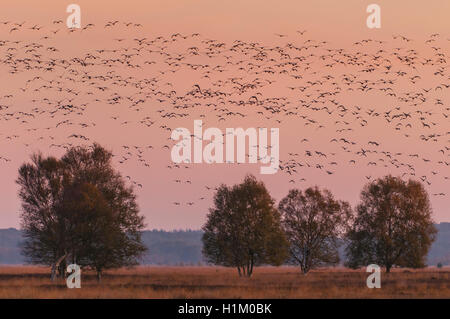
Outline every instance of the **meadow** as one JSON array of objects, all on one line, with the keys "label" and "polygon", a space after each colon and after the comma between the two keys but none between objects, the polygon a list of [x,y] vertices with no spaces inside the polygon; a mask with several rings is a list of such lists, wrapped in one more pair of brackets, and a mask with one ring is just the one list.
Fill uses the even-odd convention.
[{"label": "meadow", "polygon": [[366,285],[366,279],[369,274],[362,270],[352,270],[341,268],[317,269],[303,276],[297,267],[257,267],[252,278],[239,278],[236,269],[217,267],[138,267],[127,269],[112,270],[105,273],[100,284],[96,281],[95,273],[82,270],[81,289],[67,289],[64,279],[52,284],[49,278],[49,269],[44,267],[28,266],[1,266],[0,271],[0,298],[177,298],[181,299],[200,298],[287,298],[291,299],[300,298],[450,298],[450,268],[428,268],[419,270],[405,269],[396,269],[389,274],[381,273],[381,289],[369,289]]}]

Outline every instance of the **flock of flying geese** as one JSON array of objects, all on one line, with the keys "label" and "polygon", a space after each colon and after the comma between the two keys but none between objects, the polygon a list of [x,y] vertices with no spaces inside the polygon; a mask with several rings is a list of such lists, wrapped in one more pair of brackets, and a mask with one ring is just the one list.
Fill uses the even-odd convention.
[{"label": "flock of flying geese", "polygon": [[[298,138],[282,148],[279,174],[284,174],[291,185],[306,182],[303,172],[308,169],[327,176],[335,175],[338,166],[365,166],[368,173],[379,167],[386,173],[419,179],[431,187],[435,178],[448,185],[450,178],[450,121],[448,51],[450,40],[439,34],[433,34],[421,41],[397,35],[386,41],[364,39],[341,49],[328,42],[310,38],[306,30],[297,31],[291,35],[274,34],[272,43],[261,43],[238,40],[226,42],[205,37],[198,33],[186,34],[176,33],[163,36],[142,35],[142,25],[133,22],[109,21],[101,25],[88,24],[79,29],[67,29],[61,19],[46,26],[8,21],[0,21],[0,67],[3,85],[0,96],[0,143],[29,147],[38,143],[63,150],[75,145],[101,142],[102,134],[113,141],[122,128],[151,136],[151,145],[131,142],[114,149],[115,161],[120,166],[131,161],[145,169],[179,170],[179,175],[172,183],[192,187],[195,178],[189,171],[193,165],[166,163],[164,168],[154,166],[152,162],[153,152],[166,152],[169,159],[173,143],[170,139],[171,131],[180,126],[191,127],[194,119],[228,127],[235,127],[235,123],[251,126],[298,128]],[[376,136],[380,128],[394,140],[414,147],[410,152],[393,150],[389,140],[373,138],[364,141],[365,134]],[[198,199],[203,200],[212,194],[214,186],[202,186],[208,193]],[[0,164],[7,165],[12,161],[9,155],[2,154]],[[433,189],[432,196],[447,197],[442,189]],[[133,185],[142,189],[144,184],[126,176]],[[174,202],[175,206],[194,205],[194,200],[186,203]],[[95,40],[85,41],[89,37],[102,39],[96,47]],[[365,180],[373,180],[372,174],[366,174]],[[326,143],[318,139],[326,135]]]}]

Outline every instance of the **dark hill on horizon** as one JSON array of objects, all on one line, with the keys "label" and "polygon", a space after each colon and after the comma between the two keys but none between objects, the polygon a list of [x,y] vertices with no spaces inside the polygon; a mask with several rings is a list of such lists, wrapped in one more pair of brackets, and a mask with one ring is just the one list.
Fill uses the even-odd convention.
[{"label": "dark hill on horizon", "polygon": [[[144,243],[149,249],[148,254],[142,258],[142,265],[198,265],[205,264],[201,253],[202,247],[201,237],[203,232],[200,230],[182,230],[176,231],[149,230],[143,231],[142,238]],[[24,264],[24,259],[20,252],[19,244],[22,240],[22,236],[20,231],[13,228],[7,229],[0,229],[0,264],[7,265],[20,264]],[[444,265],[450,265],[450,223],[441,223],[436,225],[438,232],[436,241],[434,242],[428,255],[428,265],[434,266],[441,262]]]},{"label": "dark hill on horizon", "polygon": [[[199,230],[186,230],[174,231],[152,230],[147,230],[142,232],[142,240],[149,250],[142,260],[142,264],[147,265],[197,265],[202,262],[202,246],[201,237],[203,232]],[[22,238],[21,231],[14,228],[0,229],[0,264],[25,264],[24,257],[21,255],[19,243],[23,240]]]}]

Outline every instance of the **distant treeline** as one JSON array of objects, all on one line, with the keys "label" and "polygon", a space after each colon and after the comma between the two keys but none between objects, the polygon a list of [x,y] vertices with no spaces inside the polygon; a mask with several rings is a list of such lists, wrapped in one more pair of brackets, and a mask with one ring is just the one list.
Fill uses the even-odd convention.
[{"label": "distant treeline", "polygon": [[[149,248],[148,252],[141,261],[142,265],[186,265],[205,265],[202,255],[202,243],[201,239],[203,232],[198,230],[176,231],[170,231],[152,230],[150,231],[143,231],[142,235],[143,243]],[[24,259],[20,252],[19,244],[22,240],[21,232],[13,228],[8,229],[0,229],[0,264],[24,264]],[[428,255],[428,265],[434,266],[441,262],[444,265],[450,265],[450,223],[441,223],[436,225],[438,232],[436,241],[434,242]],[[343,248],[339,249],[343,254]]]}]

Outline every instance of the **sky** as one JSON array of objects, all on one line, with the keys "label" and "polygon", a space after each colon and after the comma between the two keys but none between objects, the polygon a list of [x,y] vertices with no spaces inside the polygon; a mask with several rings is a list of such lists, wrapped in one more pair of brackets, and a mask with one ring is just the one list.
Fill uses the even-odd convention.
[{"label": "sky", "polygon": [[[20,227],[20,203],[15,182],[18,168],[35,152],[61,157],[66,146],[99,142],[115,154],[114,164],[130,185],[135,187],[141,212],[145,216],[148,229],[198,229],[203,225],[217,185],[239,183],[248,172],[264,181],[275,200],[279,201],[291,189],[317,185],[331,190],[336,198],[348,201],[355,206],[364,183],[387,174],[422,180],[430,196],[435,222],[450,221],[450,158],[449,83],[448,60],[450,41],[450,1],[331,1],[202,1],[76,1],[81,9],[81,29],[68,30],[66,7],[73,2],[42,0],[38,2],[3,0],[0,16],[0,122],[0,228]],[[176,165],[169,156],[175,142],[170,140],[171,130],[181,127],[194,131],[194,120],[203,119],[204,127],[231,128],[279,128],[281,171],[272,175],[260,175],[260,164],[196,164]],[[368,29],[366,7],[373,2],[381,7],[381,29]]]}]

